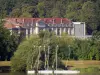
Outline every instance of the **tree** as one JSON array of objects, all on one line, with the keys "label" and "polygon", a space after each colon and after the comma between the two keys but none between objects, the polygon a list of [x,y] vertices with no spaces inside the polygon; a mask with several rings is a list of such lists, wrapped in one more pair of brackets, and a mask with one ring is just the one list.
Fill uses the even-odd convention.
[{"label": "tree", "polygon": [[68,5],[66,9],[67,9],[66,12],[65,18],[66,17],[72,20],[73,21],[79,21],[80,19],[79,18],[81,14],[80,11],[82,7],[82,3],[77,1],[73,2],[69,2],[71,3]]},{"label": "tree", "polygon": [[18,46],[20,43],[21,42],[23,41],[21,39],[19,42],[20,37],[21,36],[19,36],[14,33],[11,35],[10,34],[10,38],[9,38],[7,46],[8,46],[7,51],[7,60],[10,60],[12,56],[13,56],[15,51],[16,51]]},{"label": "tree", "polygon": [[67,59],[65,60],[73,59],[73,56],[70,56],[71,52],[72,54],[72,47],[71,47],[74,41],[74,39],[65,34],[64,34],[60,37],[58,37],[58,42],[57,40],[59,48],[58,53],[58,57],[59,55],[60,59]]},{"label": "tree", "polygon": [[[97,25],[96,12],[95,8],[96,9],[95,3],[91,2],[92,1],[88,1],[84,3],[82,7],[81,14],[81,18],[80,16],[81,20],[82,21],[86,22],[87,27],[86,25],[87,31],[88,32],[86,33],[91,34],[93,30],[97,29]],[[88,13],[89,11],[89,15]]]},{"label": "tree", "polygon": [[0,22],[0,61],[9,60],[11,60],[9,59],[13,56],[14,50],[15,52],[19,43],[18,42],[18,36],[17,36],[14,34],[11,35],[9,30],[3,27],[3,22]]},{"label": "tree", "polygon": [[100,31],[100,1],[98,0],[96,0],[96,15],[97,25],[98,27],[97,26],[97,31]]},{"label": "tree", "polygon": [[18,8],[14,9],[13,9],[9,16],[14,17],[20,17],[21,13],[20,9]]},{"label": "tree", "polygon": [[45,17],[45,13],[46,15],[45,10],[44,2],[40,2],[39,4],[38,2],[37,9],[39,13],[39,17],[42,17],[40,18]]},{"label": "tree", "polygon": [[75,55],[75,59],[78,60],[89,60],[89,57],[88,56],[91,51],[91,40],[89,39],[87,40],[86,38],[85,40],[75,39],[75,41],[73,45],[73,47]]},{"label": "tree", "polygon": [[100,39],[100,32],[96,30],[96,32],[95,30],[92,34],[92,40],[97,41],[99,41]]},{"label": "tree", "polygon": [[[61,0],[60,1],[56,1],[56,3],[53,8],[51,14],[52,17],[64,17],[66,6],[65,4],[66,2],[63,0],[64,1]],[[64,3],[64,2],[65,2],[65,3]]]},{"label": "tree", "polygon": [[[55,55],[56,49],[55,51],[58,42],[57,41],[57,37],[52,33],[46,32],[48,31],[44,32],[44,31],[40,33],[39,36],[35,35],[30,38],[29,39],[24,41],[19,45],[18,50],[14,53],[14,57],[12,59],[12,70],[15,71],[29,70],[33,69],[37,69],[37,65],[38,67],[38,69],[44,69],[45,64],[46,63],[48,64],[47,60],[45,63],[45,54],[46,53],[47,55],[48,46],[50,46],[49,55],[49,61],[50,61],[49,63],[49,68],[52,68],[52,65],[55,66]],[[40,51],[41,54],[39,54],[39,49]],[[45,47],[45,52],[44,50],[44,45]],[[58,60],[59,64],[61,64],[60,61],[59,62]],[[61,66],[58,67],[61,68]],[[18,62],[15,61],[17,60]],[[38,63],[39,60],[39,65]]]},{"label": "tree", "polygon": [[2,26],[0,24],[0,60],[4,60],[7,59],[7,54],[8,50],[7,52],[9,37],[10,39],[10,32]]},{"label": "tree", "polygon": [[[35,61],[37,58],[38,53],[38,49],[34,47],[35,45],[38,46],[39,44],[40,39],[36,36],[34,37],[24,41],[19,45],[18,49],[15,53],[13,58],[12,59],[12,71],[19,71],[27,69],[30,69],[31,67],[31,65],[34,65]],[[19,62],[18,64],[16,61],[16,60]],[[34,61],[33,59],[34,57]],[[30,53],[31,53],[31,54],[30,55]],[[19,63],[20,63],[20,64],[19,65]],[[16,65],[17,65],[17,66],[16,67]],[[27,67],[26,68],[26,66],[27,66]],[[35,66],[32,66],[33,67]]]}]

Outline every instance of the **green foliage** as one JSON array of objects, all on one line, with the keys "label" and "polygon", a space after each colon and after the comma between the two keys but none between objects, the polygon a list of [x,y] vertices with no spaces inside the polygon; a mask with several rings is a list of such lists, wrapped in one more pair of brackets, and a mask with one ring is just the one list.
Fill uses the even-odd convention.
[{"label": "green foliage", "polygon": [[76,40],[75,45],[77,46],[75,48],[76,52],[76,56],[78,56],[78,59],[87,59],[88,61],[88,55],[90,51],[90,45],[89,40]]},{"label": "green foliage", "polygon": [[99,41],[98,41],[91,39],[85,40],[87,39],[83,40],[76,39],[74,44],[73,45],[73,49],[75,53],[75,57],[74,55],[75,59],[88,60],[100,60],[100,56],[99,53],[100,55],[100,50],[99,43],[100,45]]},{"label": "green foliage", "polygon": [[[80,40],[76,39],[74,40],[66,35],[62,37],[58,37],[54,36],[54,32],[53,34],[42,32],[39,35],[38,39],[40,39],[40,43],[36,45],[46,45],[46,46],[50,45],[52,50],[55,50],[55,46],[58,45],[59,45],[59,49],[58,54],[61,59],[69,59],[74,60],[72,59],[78,60],[82,59],[87,60],[87,59],[92,60],[100,60],[100,48],[99,46],[100,44],[98,40],[100,39],[99,36],[100,32],[100,1],[98,0],[62,0],[6,0],[0,0],[0,17],[4,18],[7,17],[43,17],[43,18],[50,17],[63,17],[71,19],[73,21],[82,21],[86,22],[86,28],[87,34],[91,34],[93,30],[93,38],[88,40]],[[15,35],[10,35],[9,31],[2,27],[0,27],[0,47],[0,55],[2,60],[6,60],[7,59],[9,54],[12,55],[13,55],[13,53],[16,49],[19,43],[18,44],[19,37]],[[54,51],[50,51],[52,52],[52,56],[51,58],[55,57],[53,56],[55,52]],[[33,61],[29,62],[26,63],[30,64],[34,62]],[[29,55],[28,58],[32,57],[33,56]],[[34,59],[32,58],[28,60],[27,61]],[[32,51],[33,50],[30,50],[30,54]],[[27,46],[25,44],[26,48],[27,50]],[[32,45],[31,43],[31,45],[29,44],[31,47]],[[27,67],[30,68],[30,66]],[[35,58],[36,56],[33,57]],[[69,49],[70,48],[70,52]],[[98,31],[95,31],[96,30]],[[69,46],[70,44],[70,47]],[[18,49],[19,51],[19,48]],[[34,52],[33,53],[34,55]]]},{"label": "green foliage", "polygon": [[[44,46],[45,44],[45,48],[46,52],[48,50],[48,46],[50,46],[50,50],[49,55],[50,55],[49,59],[50,63],[49,61],[49,66],[50,66],[54,65],[55,67],[55,59],[56,47],[58,44],[58,58],[59,60],[61,59],[66,60],[64,59],[71,60],[100,60],[100,46],[99,48],[100,43],[99,42],[92,39],[74,39],[65,34],[64,34],[60,37],[58,37],[51,32],[51,33],[48,31],[42,31],[38,34],[40,35],[35,35],[26,40],[20,44],[12,59],[12,70],[17,71],[21,71],[21,67],[23,71],[23,65],[25,66],[24,69],[24,70],[28,69],[29,70],[34,69],[36,68],[39,52],[39,46],[41,46],[40,53],[41,53],[39,61],[40,61],[39,65],[39,69],[44,69],[44,65],[45,61],[44,57],[45,55],[43,54],[45,54],[44,50]],[[15,63],[16,60],[14,59],[17,59],[22,62],[22,64],[19,65],[19,64],[20,63]],[[62,67],[61,66],[60,64],[59,67],[58,68]],[[14,65],[18,65],[20,66],[19,67],[17,66]],[[61,63],[60,62],[60,61],[57,62]],[[23,59],[22,61],[20,60]],[[48,63],[47,61],[46,63]],[[52,68],[51,66],[50,68]],[[24,62],[24,65],[23,63]]]},{"label": "green foliage", "polygon": [[15,10],[14,8],[10,14],[11,17],[19,17],[21,14],[21,12],[19,8],[16,8]]},{"label": "green foliage", "polygon": [[[37,57],[36,58],[38,50],[36,47],[36,50],[34,46],[37,45],[38,47],[40,39],[36,36],[36,37],[31,38],[23,42],[19,45],[18,49],[15,53],[13,58],[12,59],[12,70],[15,71],[20,71],[24,69],[24,70],[28,68],[28,69],[32,67],[30,66],[35,63],[35,59],[34,61],[32,60],[33,58],[36,59]],[[20,66],[19,63],[15,63],[16,61],[17,58],[20,62],[21,63],[23,64],[20,64]],[[22,66],[25,65],[27,66],[27,68]],[[19,68],[18,66],[15,65],[19,65]]]},{"label": "green foliage", "polygon": [[65,17],[72,20],[73,21],[81,21],[86,22],[86,24],[87,34],[91,34],[94,30],[100,31],[100,15],[99,17],[100,13],[100,1],[98,0],[93,1],[95,0],[28,0],[30,1],[24,0],[0,0],[0,13],[1,13],[0,17],[4,18],[6,17],[10,17],[8,16],[13,17],[39,17],[43,18],[46,17],[44,18],[51,17]]},{"label": "green foliage", "polygon": [[3,27],[2,22],[0,25],[0,60],[4,61],[5,60],[10,60],[10,59],[13,54],[13,53],[16,49],[18,45],[18,37],[14,34],[10,35],[10,34],[9,30]]},{"label": "green foliage", "polygon": [[[72,53],[72,47],[71,47],[74,41],[74,39],[68,36],[69,36],[64,34],[64,35],[62,35],[62,37],[58,37],[58,41],[57,41],[59,46],[59,49],[58,52],[60,52],[58,54],[61,59],[72,59],[73,58],[73,55],[72,56],[69,55]],[[71,57],[71,58],[70,58]]]},{"label": "green foliage", "polygon": [[100,70],[100,68],[96,67],[89,67],[88,69],[87,67],[87,72],[99,72]]},{"label": "green foliage", "polygon": [[92,34],[92,39],[96,41],[99,41],[100,39],[100,32],[96,30],[96,32],[95,30]]},{"label": "green foliage", "polygon": [[15,34],[14,33],[11,35],[9,30],[4,27],[3,26],[3,21],[0,21],[0,61],[3,61],[8,60],[8,62],[13,55],[14,51],[16,51],[17,48],[19,43],[19,36],[18,36]]},{"label": "green foliage", "polygon": [[96,67],[90,67],[86,68],[77,68],[73,70],[80,70],[81,73],[91,73],[98,72],[99,73],[100,72],[100,68]]},{"label": "green foliage", "polygon": [[81,13],[82,4],[79,2],[71,2],[67,7],[66,13],[65,17],[66,17],[74,21],[77,21],[82,19],[79,19],[79,18],[81,14],[80,11]]},{"label": "green foliage", "polygon": [[7,56],[6,57],[8,50],[7,52],[7,48],[10,46],[7,45],[10,37],[10,32],[6,29],[4,27],[0,26],[0,60],[5,60]]},{"label": "green foliage", "polygon": [[[24,0],[0,0],[0,13],[2,13],[2,17],[8,17],[6,16],[17,17],[66,17],[72,20],[77,21],[85,21],[87,24],[88,28],[94,30],[95,28],[96,30],[99,25],[99,18],[100,18],[99,14],[100,10],[99,9],[100,2],[99,0],[93,1],[95,0],[74,0],[76,1],[70,0],[57,0],[59,1],[55,0],[50,1],[44,0],[28,0],[30,1]],[[28,12],[29,9],[27,9],[31,7],[34,7],[34,9],[32,9],[31,8],[31,12]],[[23,9],[26,10],[24,13],[23,10]],[[89,11],[89,15],[88,13]]]},{"label": "green foliage", "polygon": [[19,71],[25,71],[26,65],[25,60],[20,58],[21,57],[17,58],[19,57],[16,58],[15,56],[14,58],[12,58],[11,66],[12,66],[11,70],[14,72]]},{"label": "green foliage", "polygon": [[37,9],[38,11],[40,16],[39,17],[43,18],[45,13],[45,9],[44,2],[40,2],[39,4],[38,2]]},{"label": "green foliage", "polygon": [[32,12],[34,7],[26,4],[22,6],[22,13],[21,17],[32,17],[32,13],[30,12]]},{"label": "green foliage", "polygon": [[[84,3],[82,7],[81,16],[81,21],[82,21],[86,22],[87,26],[87,28],[93,30],[97,29],[97,23],[96,12],[95,8],[96,10],[96,6],[94,2],[88,1]],[[88,13],[89,11],[89,15]]]},{"label": "green foliage", "polygon": [[[15,71],[21,71],[21,67],[23,71],[23,69],[23,65],[27,65],[26,66],[24,69],[26,70],[26,69],[30,70],[36,68],[37,64],[38,66],[37,62],[39,53],[39,46],[41,46],[40,53],[41,53],[40,58],[39,69],[44,69],[44,62],[45,64],[44,53],[45,53],[44,50],[44,46],[45,44],[45,49],[47,53],[48,47],[49,45],[50,47],[50,49],[49,54],[50,52],[49,56],[50,54],[49,61],[50,61],[49,64],[50,68],[52,68],[52,65],[55,65],[55,60],[56,46],[59,45],[58,55],[60,57],[61,57],[60,54],[60,52],[59,51],[64,50],[60,48],[62,47],[66,48],[66,44],[71,44],[72,42],[69,37],[67,39],[67,36],[59,37],[58,37],[52,33],[51,33],[47,31],[41,31],[39,34],[39,36],[35,35],[26,40],[20,44],[16,52],[14,53],[14,57],[12,59],[12,70]],[[20,62],[21,63],[22,62],[22,64],[16,63],[15,64],[16,60],[14,59],[18,59]],[[61,65],[57,68],[61,68],[63,65],[61,67]],[[60,58],[59,60],[59,64],[61,64],[60,62]],[[17,66],[14,65],[18,65],[20,66],[19,67]],[[19,60],[23,59],[22,61]],[[67,53],[63,54],[66,55],[66,54]],[[70,41],[67,41],[68,40]],[[24,62],[24,64],[23,63]]]}]

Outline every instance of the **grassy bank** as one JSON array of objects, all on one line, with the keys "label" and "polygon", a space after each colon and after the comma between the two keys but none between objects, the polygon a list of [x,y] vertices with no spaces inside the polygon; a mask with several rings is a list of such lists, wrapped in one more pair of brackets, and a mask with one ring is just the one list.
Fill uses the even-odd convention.
[{"label": "grassy bank", "polygon": [[86,60],[74,61],[69,61],[63,60],[61,61],[65,64],[64,65],[68,66],[72,66],[72,68],[82,68],[95,67],[100,67],[100,61],[90,60]]},{"label": "grassy bank", "polygon": [[82,73],[100,73],[100,67],[89,67],[87,68],[76,68],[73,70],[78,70]]},{"label": "grassy bank", "polygon": [[91,60],[87,60],[73,61],[68,61],[64,60],[61,62],[63,62],[65,66],[71,66],[70,69],[79,70],[82,72],[80,73],[89,72],[95,72],[93,71],[97,72],[100,72],[100,61]]},{"label": "grassy bank", "polygon": [[[62,60],[62,62],[63,62],[65,66],[70,66],[69,70],[70,69],[77,69],[83,72],[89,72],[91,71],[98,70],[96,71],[100,70],[100,61],[90,60],[83,60],[77,61],[73,60],[73,61]],[[11,66],[11,62],[9,61],[0,61],[0,67],[4,67],[9,66],[10,67]]]},{"label": "grassy bank", "polygon": [[0,61],[0,66],[11,66],[11,62],[9,61]]},{"label": "grassy bank", "polygon": [[11,68],[10,69],[11,65],[11,62],[9,61],[0,61],[0,72],[10,72]]},{"label": "grassy bank", "polygon": [[[91,60],[87,60],[75,61],[74,60],[72,61],[62,60],[62,62],[63,62],[65,66],[72,66],[74,68],[82,68],[95,67],[100,67],[100,61]],[[11,62],[9,61],[0,61],[0,66],[11,66]]]}]

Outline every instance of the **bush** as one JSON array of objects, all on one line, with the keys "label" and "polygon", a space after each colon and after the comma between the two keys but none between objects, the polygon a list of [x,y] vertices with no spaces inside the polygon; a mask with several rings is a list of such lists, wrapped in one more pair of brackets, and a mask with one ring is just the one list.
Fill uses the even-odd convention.
[{"label": "bush", "polygon": [[[14,71],[23,71],[24,69],[24,72],[27,68],[28,70],[33,66],[31,66],[35,60],[35,59],[32,58],[38,58],[36,57],[37,55],[37,51],[38,53],[37,49],[34,49],[34,43],[35,45],[38,40],[39,40],[38,37],[34,37],[32,38],[31,38],[27,40],[26,40],[20,44],[17,50],[14,54],[13,58],[11,60],[11,70]],[[34,40],[35,40],[35,41],[34,42]],[[32,59],[33,59],[33,60],[32,61]]]},{"label": "bush", "polygon": [[88,72],[99,72],[100,70],[98,67],[90,67],[85,70]]},{"label": "bush", "polygon": [[[33,36],[26,40],[22,42],[19,46],[17,50],[14,54],[14,56],[11,61],[12,63],[11,65],[12,71],[19,71],[28,70],[32,70],[37,68],[36,66],[38,65],[39,66],[38,69],[44,69],[45,56],[44,47],[45,44],[45,50],[47,54],[48,52],[48,46],[50,46],[49,53],[49,62],[50,60],[49,65],[49,69],[50,67],[51,69],[53,64],[55,68],[55,55],[57,47],[58,44],[59,46],[59,47],[63,47],[62,44],[64,44],[65,49],[66,47],[66,42],[67,44],[71,41],[68,42],[67,40],[69,39],[66,39],[66,37],[61,38],[60,36],[60,38],[55,36],[55,34],[54,36],[52,32],[51,35],[49,32],[49,34],[46,32],[42,32],[40,35],[42,36]],[[59,58],[58,63],[59,64],[58,68],[64,68],[64,64],[63,66],[62,63],[61,63]],[[39,57],[38,59],[39,53],[39,49],[40,51],[40,59]],[[37,60],[39,59],[39,64],[36,62],[38,62]],[[58,57],[59,55],[59,50],[58,51]],[[46,63],[47,64],[48,64],[47,60]],[[58,48],[60,49],[62,48]],[[63,39],[65,40],[62,40]],[[71,42],[72,44],[72,41]]]},{"label": "bush", "polygon": [[89,67],[87,68],[76,68],[73,70],[78,70],[82,73],[89,73],[100,72],[100,68],[98,67]]},{"label": "bush", "polygon": [[19,57],[14,57],[13,59],[12,57],[11,66],[11,70],[12,72],[21,71],[25,71],[26,69],[26,65],[25,60],[20,58],[21,57],[17,58]]}]

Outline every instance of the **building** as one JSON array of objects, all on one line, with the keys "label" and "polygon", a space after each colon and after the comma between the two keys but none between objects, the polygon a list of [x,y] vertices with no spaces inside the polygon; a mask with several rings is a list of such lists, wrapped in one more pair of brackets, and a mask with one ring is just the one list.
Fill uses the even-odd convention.
[{"label": "building", "polygon": [[6,18],[5,21],[5,25],[3,25],[11,31],[11,33],[14,32],[18,34],[23,33],[24,36],[29,36],[33,34],[38,34],[41,30],[45,30],[43,31],[47,30],[55,32],[56,35],[61,36],[62,33],[66,33],[71,36],[80,37],[84,37],[85,35],[85,22],[73,22],[70,20],[66,18]]}]

